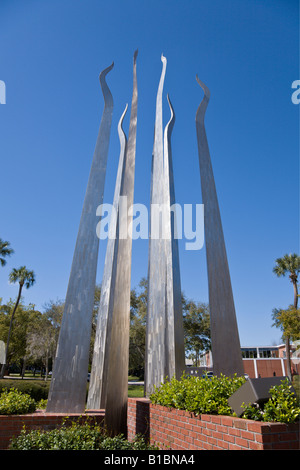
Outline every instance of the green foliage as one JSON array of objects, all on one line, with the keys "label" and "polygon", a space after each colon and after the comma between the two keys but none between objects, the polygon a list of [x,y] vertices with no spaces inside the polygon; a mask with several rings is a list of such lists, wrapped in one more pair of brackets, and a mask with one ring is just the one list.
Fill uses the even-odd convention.
[{"label": "green foliage", "polygon": [[283,333],[283,339],[289,337],[292,341],[296,341],[300,339],[300,309],[296,309],[293,305],[290,305],[288,309],[276,309],[276,308],[272,310],[272,318],[274,323],[271,325],[281,329]]},{"label": "green foliage", "polygon": [[[151,402],[163,406],[186,410],[198,414],[209,414],[232,415],[232,411],[228,403],[228,399],[245,381],[245,377],[226,377],[222,375],[219,377],[205,378],[189,377],[184,375],[181,380],[172,379],[157,387],[150,397]],[[244,411],[242,418],[250,419],[258,421],[272,421],[286,423],[291,423],[297,421],[300,415],[300,408],[297,403],[297,398],[291,390],[288,379],[284,379],[281,385],[272,387],[270,390],[271,398],[264,404],[260,406],[256,404],[243,404]]]},{"label": "green foliage", "polygon": [[300,408],[297,402],[297,398],[291,390],[288,379],[282,381],[281,385],[273,386],[270,390],[271,398],[264,404],[260,407],[257,405],[253,405],[243,406],[245,409],[244,413],[242,417],[250,419],[275,422],[288,423],[292,423],[298,420],[300,415]]},{"label": "green foliage", "polygon": [[155,390],[150,396],[151,402],[165,406],[190,411],[196,414],[210,414],[229,415],[232,413],[227,400],[245,381],[245,377],[226,377],[222,375],[219,377],[207,377],[203,378],[193,377],[189,377],[184,374],[180,381],[174,378],[169,381],[167,381]]},{"label": "green foliage", "polygon": [[245,419],[248,419],[258,421],[262,421],[263,419],[263,412],[261,408],[258,404],[251,404],[247,405],[244,403],[242,403],[242,408],[244,408],[244,411],[242,416],[241,417]]},{"label": "green foliage", "polygon": [[299,403],[300,401],[300,376],[298,375],[294,375],[292,380],[293,386],[294,389]]},{"label": "green foliage", "polygon": [[15,251],[11,248],[10,247],[10,242],[6,241],[5,241],[0,238],[0,264],[1,266],[5,266],[6,264],[6,259],[4,259],[8,256],[11,256],[14,252]]},{"label": "green foliage", "polygon": [[144,386],[142,385],[128,385],[128,397],[136,397],[140,398],[144,397]]},{"label": "green foliage", "polygon": [[40,400],[39,400],[37,404],[37,408],[38,410],[45,409],[46,409],[48,400],[46,399],[42,399]]},{"label": "green foliage", "polygon": [[16,389],[12,388],[9,390],[5,390],[1,392],[0,399],[0,415],[24,414],[29,413],[33,413],[36,409],[36,404],[35,400],[31,398],[28,394],[24,394]]},{"label": "green foliage", "polygon": [[14,388],[23,393],[27,394],[36,401],[42,400],[43,399],[47,399],[49,390],[50,383],[42,380],[16,380],[2,379],[0,382],[0,392],[6,390],[10,390],[8,389]]},{"label": "green foliage", "polygon": [[297,278],[298,274],[300,271],[300,257],[298,254],[294,253],[292,254],[287,254],[285,255],[281,258],[276,259],[276,264],[274,268],[273,267],[273,271],[278,277],[285,276],[288,272],[291,282],[297,282]]},{"label": "green foliage", "polygon": [[137,290],[135,289],[131,290],[130,301],[130,322],[129,345],[129,373],[137,376],[142,379],[144,376],[145,350],[146,330],[147,295],[147,280],[143,278],[140,282]]},{"label": "green foliage", "polygon": [[189,353],[189,357],[193,360],[194,365],[198,366],[198,362],[202,351],[210,349],[210,318],[208,305],[204,303],[195,302],[191,300],[187,300],[183,294],[182,295],[183,322],[184,330],[185,348],[187,353]]},{"label": "green foliage", "polygon": [[27,266],[21,266],[21,267],[17,269],[15,268],[14,267],[9,275],[9,280],[12,284],[13,283],[19,282],[20,286],[25,286],[26,288],[27,289],[31,287],[35,282],[35,275],[34,271],[30,271],[25,267]]},{"label": "green foliage", "polygon": [[62,427],[49,431],[34,430],[27,433],[24,428],[19,436],[11,440],[10,450],[97,450],[101,449],[106,450],[145,450],[156,449],[148,445],[141,436],[137,436],[133,442],[128,442],[122,434],[114,437],[109,437],[100,426],[88,423],[84,424],[79,424],[74,422],[69,426],[63,423]]}]

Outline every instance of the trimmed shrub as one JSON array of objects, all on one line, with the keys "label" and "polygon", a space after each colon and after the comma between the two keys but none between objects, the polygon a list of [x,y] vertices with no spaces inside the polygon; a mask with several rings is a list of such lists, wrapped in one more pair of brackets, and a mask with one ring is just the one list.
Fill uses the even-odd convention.
[{"label": "trimmed shrub", "polygon": [[265,421],[287,423],[292,423],[298,420],[300,416],[300,409],[297,398],[291,390],[288,379],[286,379],[281,381],[281,385],[271,387],[270,391],[271,397],[267,402],[260,405],[256,404],[247,405],[243,404],[244,412],[242,416],[243,418],[252,419],[258,421]]},{"label": "trimmed shrub", "polygon": [[28,394],[24,394],[17,390],[13,388],[11,389],[2,391],[0,398],[0,415],[25,414],[29,413],[33,413],[36,409],[36,404],[35,400],[31,398]]},{"label": "trimmed shrub", "polygon": [[99,425],[83,424],[73,423],[69,426],[64,425],[60,428],[49,431],[36,430],[27,432],[24,428],[19,436],[11,440],[10,450],[101,450],[148,450],[156,448],[147,444],[141,436],[137,436],[133,442],[127,441],[123,435],[112,437],[107,436]]},{"label": "trimmed shrub", "polygon": [[41,380],[11,379],[2,379],[0,382],[0,393],[5,390],[8,390],[12,388],[16,389],[23,393],[30,395],[36,402],[42,399],[47,399],[49,390],[50,382]]},{"label": "trimmed shrub", "polygon": [[150,396],[150,402],[168,407],[172,407],[189,411],[195,414],[208,414],[231,415],[232,411],[226,400],[247,380],[243,377],[226,377],[222,375],[219,377],[214,376],[210,377],[206,376],[205,378],[191,377],[183,375],[180,381],[173,378],[155,389],[155,390]]},{"label": "trimmed shrub", "polygon": [[[226,377],[222,375],[219,377],[214,376],[210,378],[189,377],[184,375],[180,381],[174,378],[155,389],[154,393],[150,395],[151,402],[163,406],[186,410],[198,414],[207,414],[234,415],[228,403],[228,398],[247,380],[243,377]],[[297,398],[291,390],[288,379],[284,379],[281,385],[271,387],[270,391],[271,397],[267,402],[260,405],[256,404],[247,404],[243,403],[244,412],[242,418],[260,421],[265,421],[287,423],[292,423],[298,420],[300,416],[300,409]]]}]

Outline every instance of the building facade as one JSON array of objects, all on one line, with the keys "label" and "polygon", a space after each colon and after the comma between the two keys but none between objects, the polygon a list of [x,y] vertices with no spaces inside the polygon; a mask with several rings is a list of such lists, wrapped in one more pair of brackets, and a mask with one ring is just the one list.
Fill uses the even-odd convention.
[{"label": "building facade", "polygon": [[[277,376],[287,376],[286,359],[286,352],[284,343],[276,346],[259,346],[241,347],[241,352],[243,360],[244,372],[247,375],[251,378],[259,378]],[[292,375],[299,375],[300,371],[300,358],[297,352],[297,344],[291,344],[291,359]],[[213,360],[211,352],[210,350],[201,356],[199,366],[205,370],[213,370]]]}]

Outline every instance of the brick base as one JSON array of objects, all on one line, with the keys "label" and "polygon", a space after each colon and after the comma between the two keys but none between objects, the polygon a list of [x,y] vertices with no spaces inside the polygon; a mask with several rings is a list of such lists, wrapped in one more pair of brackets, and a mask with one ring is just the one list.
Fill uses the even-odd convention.
[{"label": "brick base", "polygon": [[[137,434],[142,434],[153,444],[157,445],[162,450],[278,450],[299,450],[299,423],[295,424],[269,423],[259,422],[226,416],[208,415],[201,415],[197,416],[187,411],[172,409],[157,405],[151,404],[150,400],[144,399],[128,398],[128,439],[132,440]],[[81,414],[55,414],[38,411],[32,414],[22,415],[0,416],[0,450],[8,449],[10,439],[19,435],[24,426],[29,430],[39,429],[50,430],[59,426],[64,422],[70,423],[75,420],[82,422],[92,419],[101,424],[104,418],[104,411],[100,410]]]},{"label": "brick base", "polygon": [[34,413],[23,415],[0,415],[0,450],[4,450],[8,449],[10,439],[19,435],[24,426],[28,431],[37,429],[50,430],[57,428],[64,422],[69,423],[76,420],[83,423],[90,419],[93,422],[101,423],[104,418],[104,411],[102,410],[89,413],[79,414],[68,414],[56,413],[58,414],[47,413],[41,410],[39,410]]},{"label": "brick base", "polygon": [[182,450],[258,450],[299,449],[299,424],[266,423],[226,416],[210,415],[201,415],[197,416],[187,411],[172,409],[152,404],[146,399],[128,399],[128,438],[132,439],[136,433],[144,434],[150,439],[150,443],[158,445],[161,449]]}]

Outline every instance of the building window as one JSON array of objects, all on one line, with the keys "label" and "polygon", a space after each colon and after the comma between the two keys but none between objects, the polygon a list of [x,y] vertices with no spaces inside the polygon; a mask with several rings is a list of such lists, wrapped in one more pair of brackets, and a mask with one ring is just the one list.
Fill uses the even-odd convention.
[{"label": "building window", "polygon": [[275,349],[267,348],[259,348],[259,357],[264,358],[272,358],[276,357],[276,351]]},{"label": "building window", "polygon": [[242,350],[242,357],[245,358],[257,358],[257,352],[256,348],[247,348],[243,349]]}]

